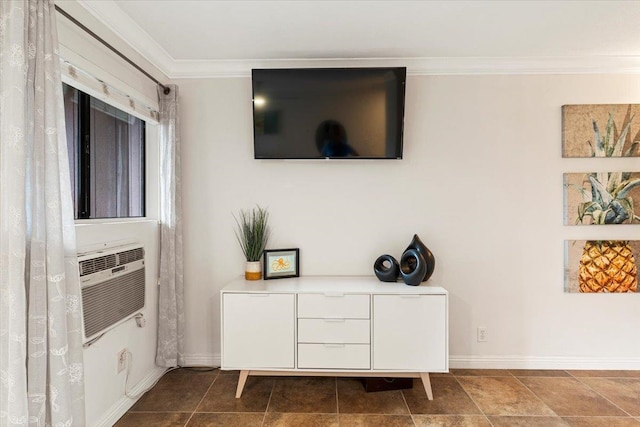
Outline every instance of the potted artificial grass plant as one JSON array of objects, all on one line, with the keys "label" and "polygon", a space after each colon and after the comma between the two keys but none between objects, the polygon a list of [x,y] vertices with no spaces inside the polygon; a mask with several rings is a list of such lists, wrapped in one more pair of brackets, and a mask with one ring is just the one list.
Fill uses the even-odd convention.
[{"label": "potted artificial grass plant", "polygon": [[250,280],[260,280],[262,276],[261,265],[260,259],[266,246],[270,233],[268,225],[268,213],[266,209],[257,206],[250,210],[241,210],[238,217],[234,216],[237,226],[235,233],[238,241],[245,256],[246,261],[245,270],[245,279]]}]

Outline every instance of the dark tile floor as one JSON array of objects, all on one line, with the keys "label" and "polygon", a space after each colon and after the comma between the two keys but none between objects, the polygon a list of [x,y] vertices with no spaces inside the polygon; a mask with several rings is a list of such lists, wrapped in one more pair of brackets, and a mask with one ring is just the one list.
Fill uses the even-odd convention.
[{"label": "dark tile floor", "polygon": [[312,427],[335,426],[397,426],[516,427],[520,426],[545,427],[565,426],[574,427],[607,427],[640,426],[640,371],[556,371],[534,370],[487,370],[453,369],[450,374],[435,374],[431,376],[434,400],[428,401],[419,378],[414,381],[414,389],[366,393],[358,379],[326,377],[249,377],[241,399],[235,398],[238,373],[217,370],[204,372],[180,369],[168,373],[117,422],[116,427],[141,426],[181,427],[222,426],[307,426]]}]

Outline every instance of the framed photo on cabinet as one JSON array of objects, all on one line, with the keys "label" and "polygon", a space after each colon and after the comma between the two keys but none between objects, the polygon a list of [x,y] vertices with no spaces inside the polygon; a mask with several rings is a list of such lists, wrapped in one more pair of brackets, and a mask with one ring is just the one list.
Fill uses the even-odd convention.
[{"label": "framed photo on cabinet", "polygon": [[293,248],[291,249],[284,249],[264,250],[263,257],[263,262],[264,280],[282,278],[299,277],[299,248]]}]

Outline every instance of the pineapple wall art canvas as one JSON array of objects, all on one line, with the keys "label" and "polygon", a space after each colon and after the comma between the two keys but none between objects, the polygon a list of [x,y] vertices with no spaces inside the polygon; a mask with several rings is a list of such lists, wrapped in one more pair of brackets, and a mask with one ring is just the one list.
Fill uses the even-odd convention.
[{"label": "pineapple wall art canvas", "polygon": [[587,105],[566,105],[562,107],[562,154],[564,158],[577,157],[640,157],[640,104],[589,104]]},{"label": "pineapple wall art canvas", "polygon": [[[612,105],[568,105],[562,107],[563,131],[563,157],[621,158],[639,156],[640,122],[640,104]],[[640,223],[638,200],[640,200],[640,172],[608,171],[606,172],[570,173],[564,174],[564,225],[612,225]],[[638,277],[636,261],[639,257],[640,240],[572,240],[565,243],[565,291],[587,293],[638,293]]]},{"label": "pineapple wall art canvas", "polygon": [[626,172],[614,171],[612,172],[571,173],[564,173],[564,225],[589,225],[640,224],[640,172]]},{"label": "pineapple wall art canvas", "polygon": [[[564,173],[565,189],[565,225],[577,224],[594,225],[640,224],[640,209],[636,204],[640,197],[640,172],[595,172],[591,173]],[[636,262],[639,258],[640,240],[588,240],[586,241],[569,241],[566,246],[565,267],[565,292],[598,293],[606,293],[637,292],[638,279]]]},{"label": "pineapple wall art canvas", "polygon": [[640,240],[635,240],[571,240],[565,242],[565,292],[594,293],[638,293],[638,274],[636,260],[640,259]]}]

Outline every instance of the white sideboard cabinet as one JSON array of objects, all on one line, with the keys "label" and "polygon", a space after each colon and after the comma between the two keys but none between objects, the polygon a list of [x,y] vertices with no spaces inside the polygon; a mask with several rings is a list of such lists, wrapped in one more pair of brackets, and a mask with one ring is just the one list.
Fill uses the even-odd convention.
[{"label": "white sideboard cabinet", "polygon": [[240,370],[236,397],[240,397],[248,375],[314,375],[364,377],[421,377],[429,400],[433,398],[428,373],[448,372],[448,292],[443,288],[429,285],[409,286],[402,283],[383,283],[372,277],[332,277],[308,276],[288,279],[261,281],[247,281],[242,278],[232,281],[221,290],[221,306],[222,370]]}]

